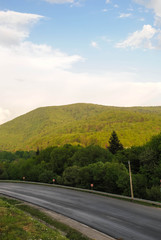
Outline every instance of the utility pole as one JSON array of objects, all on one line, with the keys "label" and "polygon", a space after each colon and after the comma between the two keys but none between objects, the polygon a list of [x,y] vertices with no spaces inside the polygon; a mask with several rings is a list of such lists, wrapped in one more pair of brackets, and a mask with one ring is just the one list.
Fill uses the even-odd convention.
[{"label": "utility pole", "polygon": [[130,182],[131,196],[132,201],[134,197],[133,190],[132,180],[131,169],[130,161],[128,161],[129,169]]}]

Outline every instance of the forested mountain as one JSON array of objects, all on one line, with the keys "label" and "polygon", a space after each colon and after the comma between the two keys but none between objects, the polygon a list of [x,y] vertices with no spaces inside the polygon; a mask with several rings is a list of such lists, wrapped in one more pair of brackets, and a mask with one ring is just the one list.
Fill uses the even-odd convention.
[{"label": "forested mountain", "polygon": [[96,144],[105,147],[108,145],[108,141],[112,131],[116,131],[120,140],[124,147],[137,146],[144,144],[154,135],[158,134],[161,130],[161,107],[114,107],[91,104],[72,104],[72,105],[45,107],[39,108],[17,118],[4,124],[0,125],[0,150],[7,150],[11,151],[20,150],[36,150],[38,146],[40,149],[56,145],[63,145],[68,143],[75,144],[79,144],[85,146]]}]

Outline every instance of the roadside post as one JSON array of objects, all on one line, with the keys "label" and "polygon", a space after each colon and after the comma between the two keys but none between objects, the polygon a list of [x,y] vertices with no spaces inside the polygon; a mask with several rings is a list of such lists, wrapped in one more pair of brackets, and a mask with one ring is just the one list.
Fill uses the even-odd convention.
[{"label": "roadside post", "polygon": [[53,179],[53,185],[55,183],[55,179]]},{"label": "roadside post", "polygon": [[160,180],[160,193],[161,191],[161,178]]},{"label": "roadside post", "polygon": [[130,161],[128,161],[129,169],[130,185],[131,193],[131,198],[133,201],[134,197],[133,190],[132,179],[131,168]]},{"label": "roadside post", "polygon": [[94,184],[89,185],[91,186],[91,190],[93,190]]},{"label": "roadside post", "polygon": [[25,180],[25,177],[21,178],[24,180]]}]

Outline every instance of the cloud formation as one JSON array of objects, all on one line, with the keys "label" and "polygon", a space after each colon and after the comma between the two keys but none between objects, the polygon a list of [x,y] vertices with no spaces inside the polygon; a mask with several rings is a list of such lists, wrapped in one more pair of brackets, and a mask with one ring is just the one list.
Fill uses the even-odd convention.
[{"label": "cloud formation", "polygon": [[46,68],[51,68],[56,67],[65,69],[71,67],[73,63],[82,60],[81,56],[75,55],[70,56],[65,53],[61,52],[60,50],[54,49],[51,46],[43,44],[34,44],[26,40],[30,33],[30,27],[43,17],[38,15],[32,14],[21,13],[10,11],[0,12],[0,44],[1,54],[0,61],[2,58],[2,62],[6,54],[7,59],[12,59],[14,63],[16,58],[16,62],[23,60],[24,65],[30,63],[33,67]]},{"label": "cloud formation", "polygon": [[137,31],[133,33],[125,40],[123,42],[117,43],[116,47],[119,48],[125,48],[129,47],[133,49],[138,48],[150,49],[154,49],[155,47],[153,46],[151,41],[154,36],[158,31],[150,25],[144,25],[142,30],[141,31]]},{"label": "cloud formation", "polygon": [[161,1],[159,0],[134,0],[134,2],[135,2],[146,7],[146,8],[150,8],[154,10],[155,14],[160,17],[161,17]]},{"label": "cloud formation", "polygon": [[[13,113],[17,111],[16,108],[21,105],[23,109],[28,109],[27,106],[33,108],[35,103],[41,102],[43,88],[39,90],[40,83],[50,82],[54,82],[54,86],[59,80],[60,76],[64,70],[70,69],[74,63],[84,60],[80,55],[69,55],[57,49],[53,49],[51,46],[43,44],[37,44],[27,41],[30,33],[30,28],[43,17],[35,14],[20,13],[11,11],[0,11],[0,73],[2,81],[0,83],[1,94],[0,97],[0,122],[5,121],[7,117],[13,117]],[[10,110],[4,110],[6,106],[10,106]],[[59,71],[59,77],[55,75]],[[38,95],[34,92],[39,91]],[[10,116],[8,111],[11,111]]]},{"label": "cloud formation", "polygon": [[131,16],[133,14],[129,13],[121,13],[119,17],[122,18],[127,18]]},{"label": "cloud formation", "polygon": [[4,45],[9,46],[18,44],[22,41],[26,39],[29,35],[29,30],[32,25],[36,23],[42,18],[44,18],[42,16],[34,14],[22,13],[11,11],[0,11],[0,45]]},{"label": "cloud formation", "polygon": [[1,124],[7,120],[10,115],[10,111],[8,109],[4,109],[0,108],[0,124]]},{"label": "cloud formation", "polygon": [[161,25],[161,1],[159,0],[132,0],[135,2],[141,5],[142,5],[147,8],[152,9],[153,9],[153,10],[155,14],[155,25]]}]

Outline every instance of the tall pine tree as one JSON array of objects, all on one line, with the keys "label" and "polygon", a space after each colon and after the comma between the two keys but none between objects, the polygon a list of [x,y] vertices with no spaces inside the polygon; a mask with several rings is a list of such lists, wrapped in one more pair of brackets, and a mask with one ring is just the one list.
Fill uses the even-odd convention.
[{"label": "tall pine tree", "polygon": [[123,146],[120,142],[120,140],[119,140],[117,135],[115,131],[113,131],[109,140],[109,147],[108,148],[111,153],[116,154],[117,151],[122,150],[123,150]]}]

